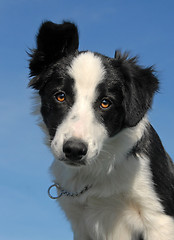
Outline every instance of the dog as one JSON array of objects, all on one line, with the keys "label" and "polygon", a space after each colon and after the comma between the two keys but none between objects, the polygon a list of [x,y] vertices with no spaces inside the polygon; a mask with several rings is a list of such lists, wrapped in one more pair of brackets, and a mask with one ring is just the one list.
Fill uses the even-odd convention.
[{"label": "dog", "polygon": [[[129,54],[116,51],[114,59],[95,52],[78,50],[79,42],[79,36],[77,26],[70,22],[64,22],[57,24],[50,21],[44,21],[40,27],[37,36],[37,45],[35,49],[31,50],[29,66],[30,70],[30,81],[29,86],[34,89],[40,100],[40,110],[43,121],[42,127],[46,133],[49,145],[55,158],[50,170],[54,177],[54,183],[49,189],[50,197],[57,199],[71,224],[75,240],[174,240],[174,164],[165,150],[156,132],[148,120],[147,114],[152,105],[153,97],[159,88],[159,82],[152,67],[143,67],[138,64],[137,57],[130,57]],[[51,192],[52,187],[56,187],[58,196],[53,197]]]}]

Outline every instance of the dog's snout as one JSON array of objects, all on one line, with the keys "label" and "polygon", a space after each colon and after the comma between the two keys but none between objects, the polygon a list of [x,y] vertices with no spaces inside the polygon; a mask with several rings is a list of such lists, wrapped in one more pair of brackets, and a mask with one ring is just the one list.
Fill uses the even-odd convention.
[{"label": "dog's snout", "polygon": [[88,150],[87,145],[86,143],[78,139],[72,139],[68,140],[68,141],[64,143],[63,147],[63,151],[67,159],[75,161],[81,160],[87,153]]}]

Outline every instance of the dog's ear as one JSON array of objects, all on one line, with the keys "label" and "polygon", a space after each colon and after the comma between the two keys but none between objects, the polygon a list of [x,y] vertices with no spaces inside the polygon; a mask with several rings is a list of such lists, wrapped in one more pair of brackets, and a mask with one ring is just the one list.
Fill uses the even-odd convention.
[{"label": "dog's ear", "polygon": [[[30,76],[37,76],[44,70],[52,63],[60,59],[65,56],[74,52],[78,49],[79,42],[78,31],[76,26],[72,23],[68,22],[64,22],[61,24],[56,24],[52,22],[48,21],[45,21],[41,26],[38,33],[37,38],[37,45],[36,49],[33,49],[31,54],[29,54],[31,58],[29,66],[30,70]],[[30,82],[29,86],[31,86],[34,88],[38,89],[36,77]]]},{"label": "dog's ear", "polygon": [[121,58],[121,53],[116,53],[115,55],[115,59],[116,59],[122,74],[123,78],[123,106],[125,110],[125,125],[128,127],[132,127],[136,125],[145,115],[147,111],[151,108],[153,97],[155,92],[158,90],[159,84],[158,80],[155,75],[152,67],[146,68],[141,67],[137,63],[137,59],[136,57],[132,58],[128,58],[128,54],[124,54]]}]

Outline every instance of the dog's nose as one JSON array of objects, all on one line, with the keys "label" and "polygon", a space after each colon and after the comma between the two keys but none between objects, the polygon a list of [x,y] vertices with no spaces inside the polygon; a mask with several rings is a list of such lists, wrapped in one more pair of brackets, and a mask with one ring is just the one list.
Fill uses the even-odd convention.
[{"label": "dog's nose", "polygon": [[88,147],[87,149],[87,144],[78,139],[72,139],[68,140],[68,141],[64,143],[63,147],[63,151],[67,159],[77,161],[82,159],[87,153]]}]

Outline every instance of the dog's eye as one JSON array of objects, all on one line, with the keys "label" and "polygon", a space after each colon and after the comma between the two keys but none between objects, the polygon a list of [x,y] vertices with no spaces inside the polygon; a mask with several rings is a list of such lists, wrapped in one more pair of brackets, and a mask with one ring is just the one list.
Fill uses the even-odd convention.
[{"label": "dog's eye", "polygon": [[101,109],[105,109],[109,108],[111,104],[112,104],[110,100],[104,98],[101,102],[100,107]]},{"label": "dog's eye", "polygon": [[58,102],[64,102],[66,98],[65,95],[65,94],[66,93],[60,92],[56,94],[55,97]]}]

